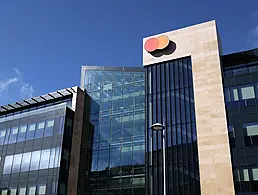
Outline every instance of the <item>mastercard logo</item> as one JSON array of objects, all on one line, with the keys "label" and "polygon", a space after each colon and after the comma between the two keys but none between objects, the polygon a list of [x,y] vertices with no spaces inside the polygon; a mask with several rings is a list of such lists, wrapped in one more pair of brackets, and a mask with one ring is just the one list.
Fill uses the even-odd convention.
[{"label": "mastercard logo", "polygon": [[170,42],[169,38],[165,35],[162,35],[156,38],[151,38],[146,41],[144,47],[146,51],[150,53],[156,51],[156,50],[160,50],[164,49],[168,46]]}]

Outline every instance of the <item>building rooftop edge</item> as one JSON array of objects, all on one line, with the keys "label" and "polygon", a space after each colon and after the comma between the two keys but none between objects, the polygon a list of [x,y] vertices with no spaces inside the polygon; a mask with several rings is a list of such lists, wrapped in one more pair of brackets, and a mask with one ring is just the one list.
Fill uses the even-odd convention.
[{"label": "building rooftop edge", "polygon": [[0,105],[0,114],[2,114],[2,113],[14,110],[21,108],[25,106],[30,106],[35,104],[42,103],[53,100],[66,97],[66,96],[70,96],[77,92],[78,88],[81,88],[77,86],[75,86],[73,87],[67,88],[59,90],[42,95],[34,97],[16,102],[10,104],[4,105]]}]

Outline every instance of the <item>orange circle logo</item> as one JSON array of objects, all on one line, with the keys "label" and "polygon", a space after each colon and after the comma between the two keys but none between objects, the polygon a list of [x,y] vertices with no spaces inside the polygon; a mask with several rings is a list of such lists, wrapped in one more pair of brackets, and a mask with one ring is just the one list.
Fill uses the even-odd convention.
[{"label": "orange circle logo", "polygon": [[158,49],[161,50],[165,48],[169,45],[170,40],[169,39],[166,35],[162,35],[156,38],[151,38],[146,41],[144,47],[147,52],[152,52]]}]

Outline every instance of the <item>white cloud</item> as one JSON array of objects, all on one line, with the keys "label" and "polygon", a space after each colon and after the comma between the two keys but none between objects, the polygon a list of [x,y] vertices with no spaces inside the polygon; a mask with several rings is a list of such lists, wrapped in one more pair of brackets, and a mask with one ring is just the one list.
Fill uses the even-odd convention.
[{"label": "white cloud", "polygon": [[30,98],[34,97],[33,96],[34,90],[33,86],[28,83],[23,82],[21,87],[20,88],[20,94],[23,99]]},{"label": "white cloud", "polygon": [[253,26],[248,37],[248,40],[250,44],[254,47],[258,47],[258,11],[254,12],[251,15]]},{"label": "white cloud", "polygon": [[19,94],[11,94],[12,96],[16,96],[18,95],[20,98],[25,99],[33,97],[34,89],[32,85],[27,82],[25,82],[23,78],[23,74],[17,68],[13,68],[14,74],[14,76],[0,80],[0,98],[3,94],[8,92],[10,88],[16,88],[15,92],[17,92],[17,87],[18,89]]},{"label": "white cloud", "polygon": [[15,83],[16,83],[20,80],[16,77],[12,77],[14,78],[8,78],[10,79],[0,81],[0,96],[2,95],[4,91],[8,90],[9,87]]},{"label": "white cloud", "polygon": [[257,25],[252,29],[251,34],[251,39],[253,46],[257,47],[258,45],[258,25]]}]

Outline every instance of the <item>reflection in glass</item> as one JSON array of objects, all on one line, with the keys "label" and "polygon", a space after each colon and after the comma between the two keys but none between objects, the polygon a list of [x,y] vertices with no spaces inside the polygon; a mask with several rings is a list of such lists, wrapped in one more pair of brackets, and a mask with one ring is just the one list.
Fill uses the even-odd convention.
[{"label": "reflection in glass", "polygon": [[22,154],[16,154],[18,155],[14,155],[13,165],[12,172],[12,173],[16,173],[20,171],[21,162],[22,158]]},{"label": "reflection in glass", "polygon": [[48,120],[46,123],[46,126],[44,134],[44,137],[51,136],[53,135],[54,121],[54,119],[50,119],[52,120]]},{"label": "reflection in glass", "polygon": [[24,153],[23,156],[22,161],[21,172],[28,171],[29,171],[31,156],[31,152],[27,152],[29,153]]},{"label": "reflection in glass", "polygon": [[0,130],[0,145],[3,145],[4,143],[6,132],[6,130]]},{"label": "reflection in glass", "polygon": [[12,165],[13,159],[13,155],[9,156],[6,156],[5,159],[4,165],[3,174],[10,174],[11,172]]},{"label": "reflection in glass", "polygon": [[16,142],[18,131],[18,127],[14,127],[12,128],[11,129],[11,134],[10,132],[9,143],[8,141],[9,144],[14,143]]},{"label": "reflection in glass", "polygon": [[40,165],[39,169],[47,169],[49,164],[50,150],[51,149],[46,149],[48,150],[42,150],[41,154]]},{"label": "reflection in glass", "polygon": [[35,134],[35,138],[39,138],[43,137],[45,125],[45,121],[37,123],[37,128]]},{"label": "reflection in glass", "polygon": [[37,170],[38,170],[40,157],[40,151],[36,151],[32,152],[31,160],[30,171]]},{"label": "reflection in glass", "polygon": [[36,187],[34,186],[35,187],[30,187],[29,190],[29,195],[35,195],[36,193]]},{"label": "reflection in glass", "polygon": [[19,191],[19,195],[26,195],[26,188],[24,187],[22,188],[20,188]]},{"label": "reflection in glass", "polygon": [[17,142],[25,141],[26,133],[27,129],[27,125],[21,125],[19,128],[19,132]]},{"label": "reflection in glass", "polygon": [[27,133],[26,138],[26,140],[30,140],[34,139],[34,135],[36,127],[36,124],[29,124]]}]

